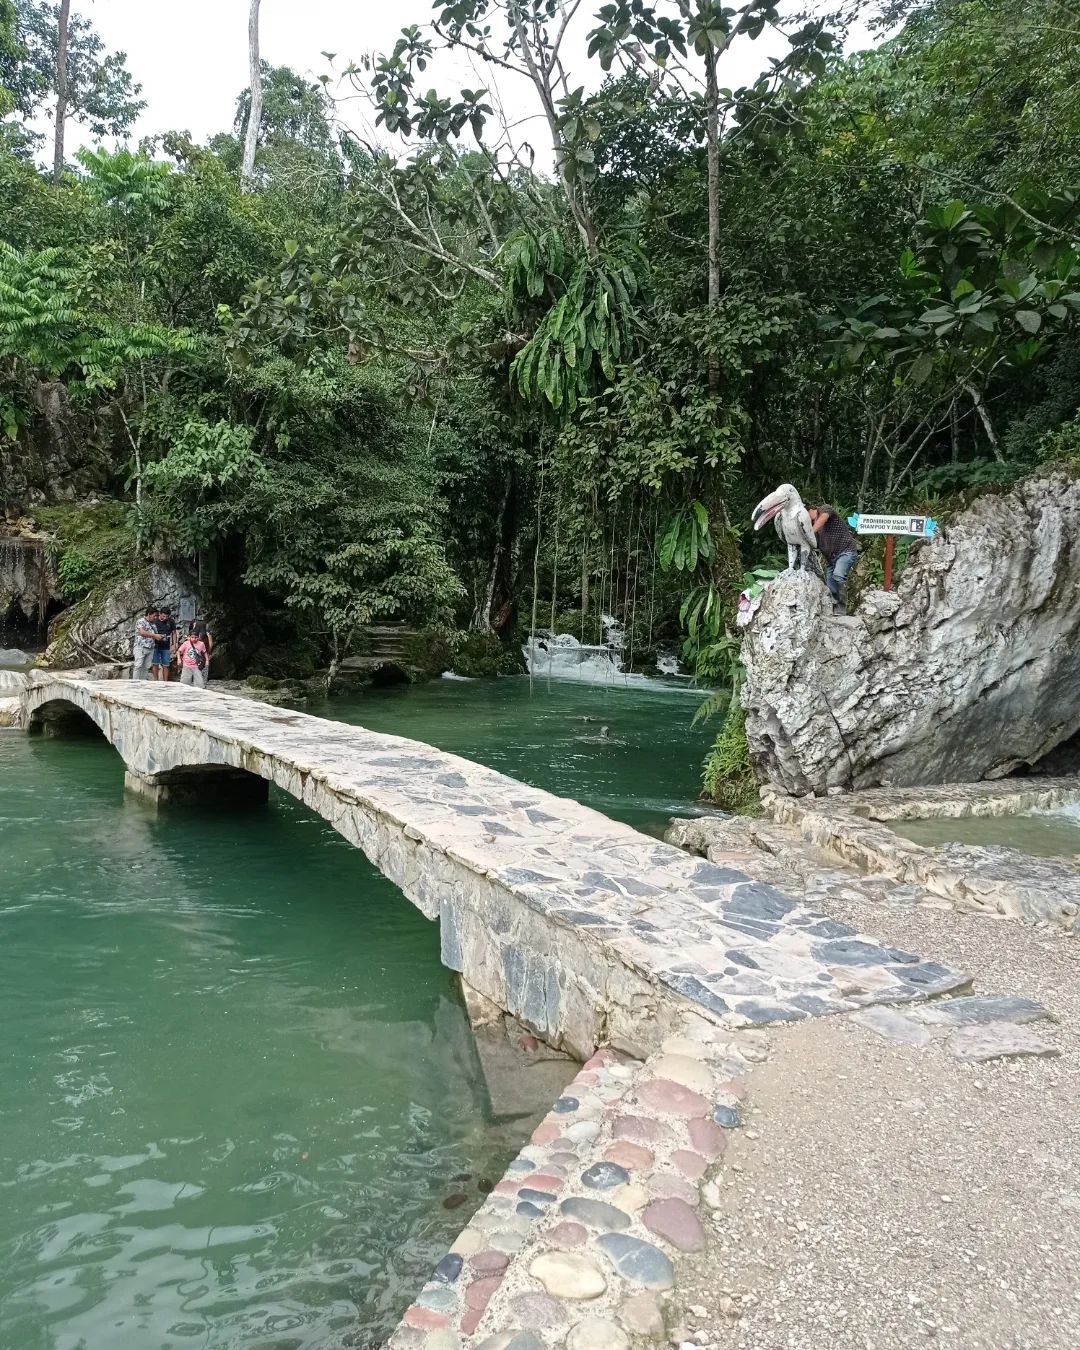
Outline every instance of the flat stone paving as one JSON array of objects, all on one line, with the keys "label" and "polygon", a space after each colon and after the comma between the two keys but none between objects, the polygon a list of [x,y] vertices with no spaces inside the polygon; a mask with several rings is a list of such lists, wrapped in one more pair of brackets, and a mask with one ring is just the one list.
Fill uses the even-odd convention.
[{"label": "flat stone paving", "polygon": [[[730,1026],[793,1020],[881,1003],[900,1003],[955,990],[968,983],[965,974],[885,944],[798,904],[774,886],[757,882],[741,870],[699,859],[584,807],[425,744],[209,691],[169,685],[48,675],[29,689],[30,706],[74,693],[80,703],[89,702],[105,732],[125,755],[124,735],[131,741],[131,715],[137,716],[142,773],[170,769],[168,746],[171,728],[192,728],[221,743],[275,759],[399,826],[410,837],[463,863],[557,926],[569,926],[604,948],[613,962],[635,969],[676,1000]],[[153,758],[155,739],[143,719],[161,724],[161,763]]]}]

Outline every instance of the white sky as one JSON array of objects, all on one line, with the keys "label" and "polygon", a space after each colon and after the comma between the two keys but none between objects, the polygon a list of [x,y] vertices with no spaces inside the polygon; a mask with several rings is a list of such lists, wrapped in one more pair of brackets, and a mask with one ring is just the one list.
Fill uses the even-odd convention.
[{"label": "white sky", "polygon": [[[128,66],[148,105],[134,129],[133,139],[168,130],[188,130],[198,142],[232,126],[236,96],[247,86],[247,0],[73,0],[72,9],[91,18],[108,49],[126,51]],[[331,71],[322,51],[336,52],[338,69],[368,52],[390,51],[403,25],[427,23],[432,11],[430,0],[261,0],[261,56],[272,65],[287,65],[312,77]],[[603,0],[585,0],[569,31],[564,49],[572,81],[593,88],[603,77],[597,62],[586,60],[586,35]],[[766,34],[757,43],[740,43],[722,74],[722,84],[746,84],[787,43]],[[445,93],[460,87],[493,87],[491,67],[480,74],[462,60],[430,68],[423,78]],[[495,86],[512,121],[535,113],[531,87],[502,71]],[[73,121],[68,130],[68,155],[90,137]],[[371,125],[357,106],[347,119],[359,130]],[[539,148],[545,143],[541,124],[534,129]]]}]

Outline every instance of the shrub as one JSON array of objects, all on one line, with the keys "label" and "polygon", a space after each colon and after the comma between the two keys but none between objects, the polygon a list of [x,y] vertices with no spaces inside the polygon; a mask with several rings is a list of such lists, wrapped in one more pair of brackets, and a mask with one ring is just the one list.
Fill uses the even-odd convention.
[{"label": "shrub", "polygon": [[740,814],[755,814],[759,806],[758,785],[751,766],[745,728],[745,712],[736,698],[732,703],[727,716],[714,744],[705,761],[703,773],[703,794],[722,808]]}]

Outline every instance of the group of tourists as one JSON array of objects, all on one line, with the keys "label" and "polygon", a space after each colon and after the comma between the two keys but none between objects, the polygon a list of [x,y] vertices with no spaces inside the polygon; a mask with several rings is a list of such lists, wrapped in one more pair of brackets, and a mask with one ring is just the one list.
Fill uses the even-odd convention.
[{"label": "group of tourists", "polygon": [[196,619],[190,623],[186,635],[180,638],[178,625],[167,607],[150,606],[137,621],[133,644],[132,680],[170,681],[173,664],[178,664],[180,683],[204,689],[208,683],[213,640],[205,622]]}]

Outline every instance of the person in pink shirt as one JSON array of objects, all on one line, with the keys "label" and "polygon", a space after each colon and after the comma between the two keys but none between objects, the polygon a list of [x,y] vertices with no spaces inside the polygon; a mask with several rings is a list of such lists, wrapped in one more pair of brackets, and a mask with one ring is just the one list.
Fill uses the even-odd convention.
[{"label": "person in pink shirt", "polygon": [[178,647],[177,656],[181,664],[180,684],[205,689],[208,676],[208,664],[209,656],[205,642],[195,630],[194,623],[192,629]]}]

